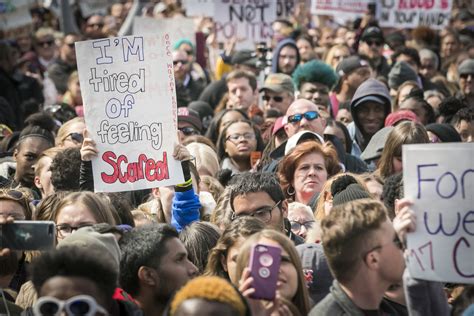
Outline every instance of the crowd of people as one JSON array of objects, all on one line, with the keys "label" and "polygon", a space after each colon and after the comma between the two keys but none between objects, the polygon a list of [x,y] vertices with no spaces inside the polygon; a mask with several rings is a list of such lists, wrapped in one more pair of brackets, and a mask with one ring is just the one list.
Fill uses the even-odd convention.
[{"label": "crowd of people", "polygon": [[[81,90],[77,68],[75,42],[117,36],[134,2],[122,0],[110,6],[106,14],[83,16],[79,7],[71,6],[80,33],[61,33],[59,17],[42,4],[31,9],[33,25],[0,41],[0,229],[19,221],[52,221],[55,225],[55,248],[46,251],[0,248],[0,315],[291,315],[474,315],[474,285],[419,280],[411,276],[406,265],[406,235],[416,231],[416,216],[410,199],[404,197],[402,150],[404,144],[474,142],[474,10],[468,1],[456,1],[449,24],[439,32],[425,25],[410,29],[381,29],[372,11],[342,26],[329,17],[312,18],[304,4],[296,1],[294,15],[272,21],[272,42],[252,49],[236,49],[236,38],[218,48],[211,18],[200,18],[197,30],[207,41],[200,52],[191,39],[175,39],[172,55],[178,107],[178,141],[172,157],[181,162],[185,182],[175,185],[115,193],[95,193],[91,160],[99,155],[95,138],[87,132]],[[263,300],[252,260],[257,244],[278,250],[278,265],[269,278],[276,278],[276,290]],[[186,9],[179,0],[147,2],[138,15],[171,20],[186,15]]]}]

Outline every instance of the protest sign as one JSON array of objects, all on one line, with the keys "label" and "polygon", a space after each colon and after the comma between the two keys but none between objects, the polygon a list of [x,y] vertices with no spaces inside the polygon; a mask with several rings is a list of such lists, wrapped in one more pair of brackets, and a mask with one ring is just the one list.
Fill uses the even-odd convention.
[{"label": "protest sign", "polygon": [[179,39],[187,39],[191,41],[195,46],[195,24],[193,19],[181,17],[177,18],[167,19],[157,19],[146,17],[135,17],[133,27],[133,35],[156,34],[157,32],[168,33],[172,41],[172,47]]},{"label": "protest sign", "polygon": [[237,49],[247,48],[251,49],[255,49],[255,43],[264,42],[268,44],[271,39],[273,31],[271,25],[276,18],[277,8],[277,2],[272,0],[262,0],[258,1],[250,0],[216,0],[216,4],[214,17],[217,40],[224,43],[235,36],[238,40],[236,46]]},{"label": "protest sign", "polygon": [[78,4],[81,10],[82,16],[87,17],[96,14],[106,15],[107,11],[110,6],[119,1],[113,0],[82,0],[78,2]]},{"label": "protest sign", "polygon": [[357,1],[349,0],[312,0],[311,9],[311,13],[317,15],[328,15],[337,18],[337,20],[344,21],[353,20],[364,15],[368,8],[368,4],[373,3],[373,0],[361,0]]},{"label": "protest sign", "polygon": [[177,105],[173,69],[171,40],[167,33],[147,36],[131,36],[101,39],[76,43],[76,52],[80,84],[85,107],[85,118],[88,131],[96,143],[100,155],[92,161],[94,184],[95,190],[99,192],[109,192],[144,189],[177,184],[184,181],[180,162],[173,159],[172,154],[177,138]]},{"label": "protest sign", "polygon": [[448,24],[451,14],[453,0],[422,0],[418,1],[400,0],[385,0],[377,3],[376,14],[380,27],[410,28],[414,28],[418,26],[425,25],[435,29],[442,29]]},{"label": "protest sign", "polygon": [[29,10],[30,6],[34,3],[32,0],[0,0],[0,28],[3,38],[9,38],[16,37],[20,35],[28,35],[32,31],[33,27],[32,22],[32,18]]},{"label": "protest sign", "polygon": [[474,143],[447,143],[445,144],[420,144],[403,146],[403,167],[404,195],[414,201],[413,208],[417,216],[416,231],[408,234],[408,267],[413,277],[426,280],[459,283],[474,283]]},{"label": "protest sign", "polygon": [[183,0],[183,7],[184,7],[186,11],[186,15],[191,17],[200,16],[211,17],[215,14],[214,13],[215,0]]}]

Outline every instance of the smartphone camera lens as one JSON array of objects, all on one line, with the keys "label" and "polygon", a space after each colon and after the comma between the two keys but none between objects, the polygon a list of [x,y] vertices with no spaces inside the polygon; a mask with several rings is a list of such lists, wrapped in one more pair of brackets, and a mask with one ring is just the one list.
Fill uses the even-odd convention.
[{"label": "smartphone camera lens", "polygon": [[260,277],[264,278],[268,278],[270,275],[270,271],[269,269],[265,267],[261,267],[258,271]]},{"label": "smartphone camera lens", "polygon": [[272,265],[273,263],[273,257],[271,255],[267,254],[262,254],[259,259],[260,264],[265,267],[268,267]]}]

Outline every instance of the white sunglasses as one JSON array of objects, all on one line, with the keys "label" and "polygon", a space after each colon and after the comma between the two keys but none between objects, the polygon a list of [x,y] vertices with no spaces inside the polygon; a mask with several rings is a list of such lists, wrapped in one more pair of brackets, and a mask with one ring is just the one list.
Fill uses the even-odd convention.
[{"label": "white sunglasses", "polygon": [[55,316],[60,316],[64,309],[68,316],[94,316],[98,312],[108,316],[108,312],[101,306],[96,302],[94,298],[88,295],[79,295],[70,298],[64,301],[58,299],[54,297],[47,296],[39,298],[33,308],[34,315]]}]

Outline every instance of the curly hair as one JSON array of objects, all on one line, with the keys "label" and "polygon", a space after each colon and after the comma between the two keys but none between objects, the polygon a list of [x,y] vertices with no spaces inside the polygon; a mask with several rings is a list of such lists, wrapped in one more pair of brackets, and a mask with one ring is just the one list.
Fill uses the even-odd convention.
[{"label": "curly hair", "polygon": [[54,158],[51,164],[51,181],[56,191],[79,191],[79,180],[80,172],[81,156],[79,148],[67,148],[62,151],[58,152]]},{"label": "curly hair", "polygon": [[287,192],[294,180],[294,175],[299,161],[305,156],[312,153],[320,154],[324,159],[328,179],[335,175],[341,171],[336,151],[332,146],[327,144],[323,145],[313,141],[307,141],[297,145],[288,155],[283,158],[279,165],[278,174],[281,186],[286,198],[292,198],[294,197]]},{"label": "curly hair", "polygon": [[332,88],[338,81],[339,77],[331,67],[325,63],[319,60],[313,60],[298,66],[295,70],[292,76],[293,78],[293,82],[299,91],[303,83],[310,82],[317,82],[325,85],[329,88]]}]

